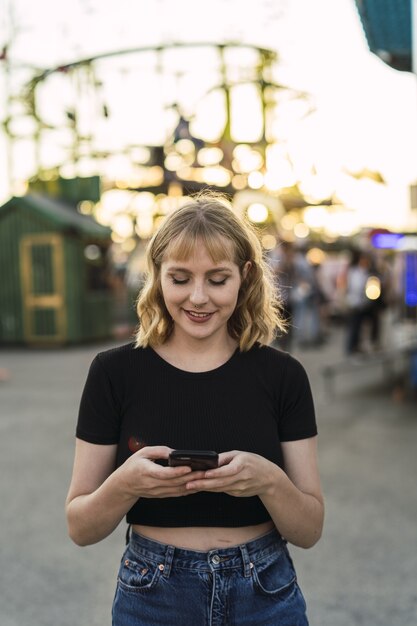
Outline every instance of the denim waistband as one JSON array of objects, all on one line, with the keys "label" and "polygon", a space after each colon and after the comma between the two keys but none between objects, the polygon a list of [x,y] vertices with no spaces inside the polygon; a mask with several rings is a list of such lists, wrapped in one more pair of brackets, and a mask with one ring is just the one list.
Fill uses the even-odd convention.
[{"label": "denim waistband", "polygon": [[243,568],[244,576],[250,576],[253,564],[272,555],[277,555],[280,551],[285,550],[285,541],[275,529],[247,543],[224,548],[214,549],[206,552],[179,548],[150,539],[132,531],[128,548],[133,553],[157,564],[164,576],[169,576],[172,567],[186,569],[191,569],[203,572],[210,572],[238,568]]}]

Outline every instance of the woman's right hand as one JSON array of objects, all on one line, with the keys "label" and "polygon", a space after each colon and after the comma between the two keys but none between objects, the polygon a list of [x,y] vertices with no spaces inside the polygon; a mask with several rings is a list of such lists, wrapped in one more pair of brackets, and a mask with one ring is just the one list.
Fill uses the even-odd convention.
[{"label": "woman's right hand", "polygon": [[188,466],[170,467],[160,465],[154,461],[161,460],[167,460],[172,449],[166,446],[146,446],[129,457],[119,469],[120,475],[123,482],[123,487],[129,497],[160,498],[189,495],[190,491],[186,489],[186,484],[191,480],[196,480],[204,477],[204,471],[193,471]]},{"label": "woman's right hand", "polygon": [[121,520],[140,497],[149,498],[174,497],[191,494],[185,486],[189,480],[196,480],[203,477],[204,472],[194,472],[188,467],[164,467],[154,462],[159,459],[168,459],[171,449],[165,446],[150,446],[137,451],[115,470],[117,458],[117,444],[107,445],[91,444],[77,438],[73,475],[66,502],[67,519],[70,537],[79,545],[89,545],[105,538],[114,530]]}]

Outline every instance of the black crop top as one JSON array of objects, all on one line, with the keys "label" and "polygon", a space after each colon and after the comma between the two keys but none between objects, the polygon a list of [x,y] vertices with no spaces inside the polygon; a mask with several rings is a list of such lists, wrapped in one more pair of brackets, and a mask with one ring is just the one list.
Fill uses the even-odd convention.
[{"label": "black crop top", "polygon": [[[309,438],[317,434],[313,401],[307,376],[301,364],[290,355],[270,347],[256,345],[247,352],[236,351],[226,363],[211,371],[194,373],[181,370],[169,364],[151,348],[135,348],[132,343],[97,354],[91,365],[81,400],[76,435],[80,439],[96,444],[118,444],[117,466],[121,465],[136,449],[148,445],[165,445],[175,449],[211,449],[220,452],[239,450],[255,452],[282,467],[281,442]],[[126,515],[127,523],[166,527],[203,526],[234,527],[263,523],[271,518],[258,496],[240,498],[221,493],[201,492],[176,498],[140,498]]]}]

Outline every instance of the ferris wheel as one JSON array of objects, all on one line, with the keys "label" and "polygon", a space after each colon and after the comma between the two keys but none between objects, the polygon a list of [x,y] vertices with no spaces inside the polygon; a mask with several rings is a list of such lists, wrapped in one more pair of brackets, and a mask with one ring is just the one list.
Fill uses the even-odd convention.
[{"label": "ferris wheel", "polygon": [[[152,187],[157,178],[155,170],[144,177],[143,166],[159,166],[171,174],[166,182],[178,179],[187,181],[191,186],[206,182],[230,190],[245,188],[249,174],[260,183],[259,174],[267,172],[266,149],[279,140],[279,110],[297,100],[300,115],[305,115],[311,108],[311,102],[306,95],[284,86],[277,81],[278,58],[275,52],[259,47],[231,42],[226,44],[194,43],[176,43],[108,52],[37,72],[26,83],[19,97],[23,107],[18,111],[7,115],[3,123],[10,148],[10,168],[12,181],[14,177],[13,153],[21,142],[31,142],[33,176],[83,176],[98,172],[110,179],[127,178],[133,187]],[[201,176],[203,168],[211,166],[208,178]],[[246,164],[238,163],[245,154]]]}]

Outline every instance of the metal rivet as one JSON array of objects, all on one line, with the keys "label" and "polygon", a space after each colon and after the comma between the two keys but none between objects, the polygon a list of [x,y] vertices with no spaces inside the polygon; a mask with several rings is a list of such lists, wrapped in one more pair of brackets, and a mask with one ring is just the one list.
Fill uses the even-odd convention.
[{"label": "metal rivet", "polygon": [[144,568],[141,570],[141,574],[144,575],[148,572],[148,568]]},{"label": "metal rivet", "polygon": [[212,560],[211,558],[212,562],[212,563],[217,564],[221,563],[220,562],[220,558],[216,553],[214,556],[213,554]]},{"label": "metal rivet", "polygon": [[126,565],[124,566],[128,566],[129,564],[129,560],[125,560],[124,564]]},{"label": "metal rivet", "polygon": [[163,564],[159,564],[158,567],[160,571],[163,571],[165,568]]},{"label": "metal rivet", "polygon": [[249,565],[250,567],[251,570],[254,566],[252,562],[251,561]]}]

